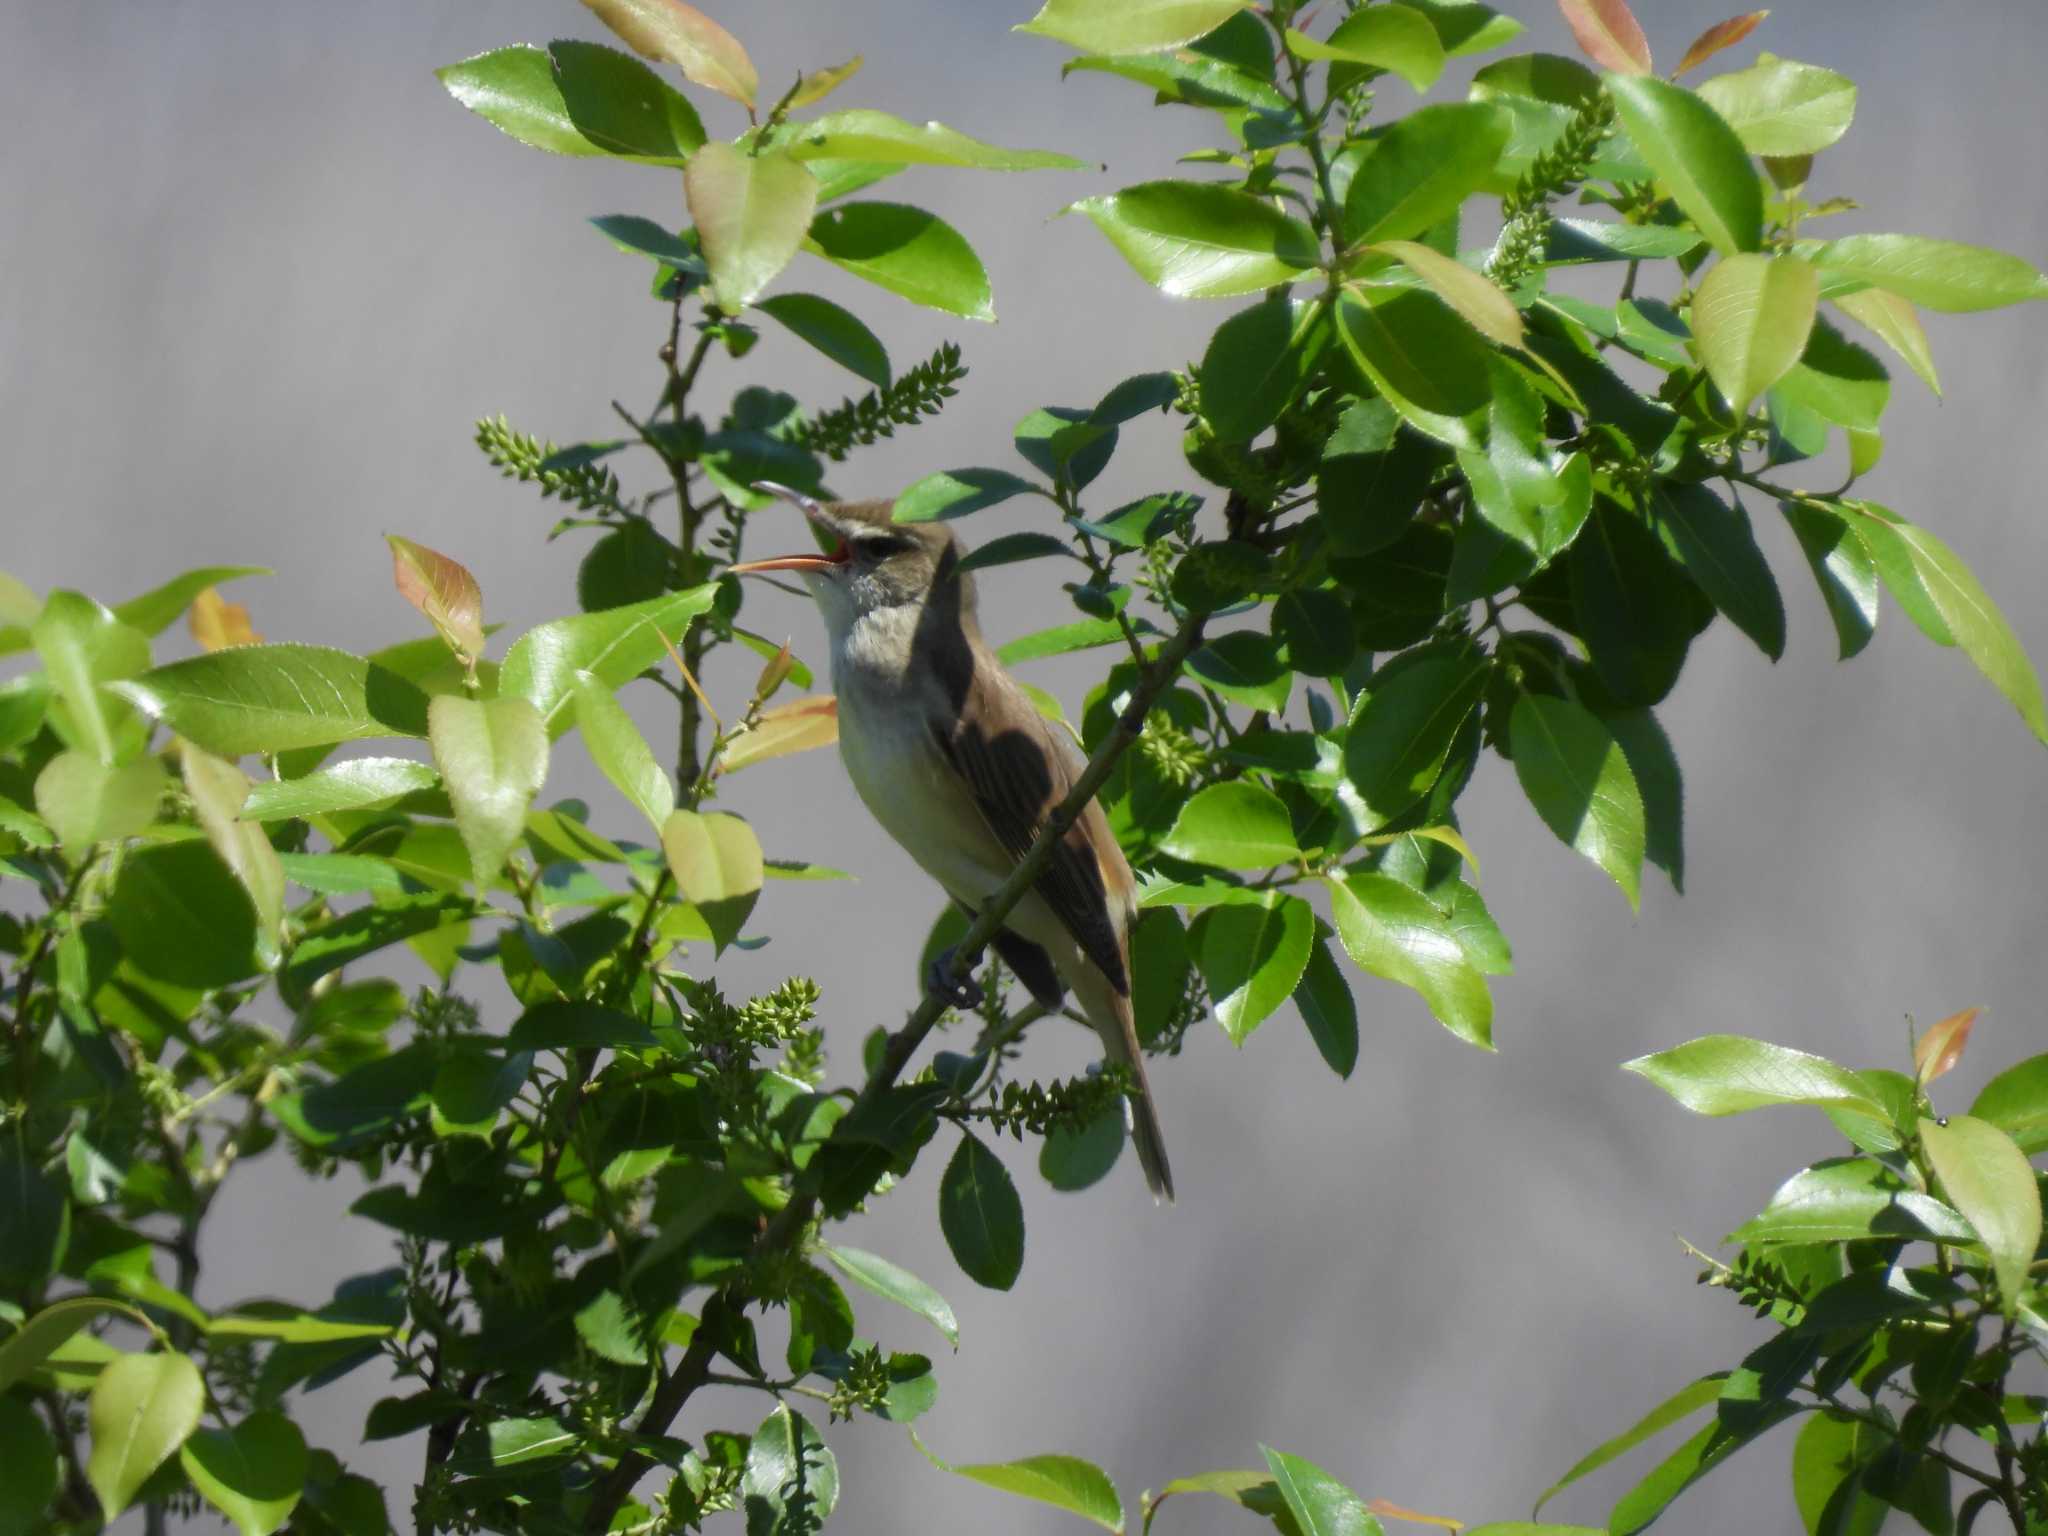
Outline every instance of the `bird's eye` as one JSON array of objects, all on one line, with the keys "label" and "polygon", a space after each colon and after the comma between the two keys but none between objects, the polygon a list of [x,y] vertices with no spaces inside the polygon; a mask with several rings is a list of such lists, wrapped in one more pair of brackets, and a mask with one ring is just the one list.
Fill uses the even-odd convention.
[{"label": "bird's eye", "polygon": [[860,557],[869,561],[881,561],[902,553],[911,548],[910,541],[897,536],[883,534],[860,537],[853,541],[854,548]]}]

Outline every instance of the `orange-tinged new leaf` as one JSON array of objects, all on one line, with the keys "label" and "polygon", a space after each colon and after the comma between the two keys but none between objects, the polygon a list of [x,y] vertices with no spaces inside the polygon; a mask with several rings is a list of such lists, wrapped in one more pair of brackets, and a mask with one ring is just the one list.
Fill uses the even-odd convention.
[{"label": "orange-tinged new leaf", "polygon": [[712,721],[715,729],[722,729],[722,721],[706,693],[688,666],[679,650],[666,633],[657,626],[656,631],[683,680]]},{"label": "orange-tinged new leaf", "polygon": [[247,606],[224,599],[215,588],[208,587],[196,595],[189,610],[188,623],[191,634],[204,651],[213,652],[236,646],[262,643],[262,636],[253,630]]},{"label": "orange-tinged new leaf", "polygon": [[1560,9],[1582,51],[1601,67],[1621,74],[1646,75],[1652,72],[1652,54],[1642,29],[1625,0],[1559,0]]},{"label": "orange-tinged new leaf", "polygon": [[765,664],[758,678],[754,692],[754,699],[764,703],[775,694],[790,675],[794,666],[794,660],[790,643],[785,642],[774,657]]},{"label": "orange-tinged new leaf", "polygon": [[833,744],[838,738],[837,703],[833,695],[808,695],[762,711],[753,727],[727,741],[719,753],[718,772],[726,774],[762,761]]},{"label": "orange-tinged new leaf", "polygon": [[790,102],[791,110],[814,104],[830,94],[860,71],[864,63],[864,56],[856,55],[844,63],[804,74]]},{"label": "orange-tinged new leaf", "polygon": [[1411,1510],[1382,1498],[1376,1498],[1367,1502],[1366,1509],[1375,1517],[1433,1526],[1456,1532],[1463,1529],[1463,1522],[1447,1517],[1430,1515]]},{"label": "orange-tinged new leaf", "polygon": [[394,582],[400,594],[426,617],[451,649],[470,665],[481,655],[485,641],[480,587],[468,569],[450,557],[401,536],[386,535],[394,556]]},{"label": "orange-tinged new leaf", "polygon": [[725,28],[694,7],[679,0],[583,0],[602,22],[643,57],[675,64],[690,81],[735,99],[753,113],[758,86],[757,72],[744,47]]},{"label": "orange-tinged new leaf", "polygon": [[1752,33],[1769,14],[1769,10],[1758,10],[1728,19],[1706,29],[1689,46],[1673,74],[1674,80],[1703,63],[1713,55],[1737,44]]},{"label": "orange-tinged new leaf", "polygon": [[1964,1054],[1975,1019],[1982,1010],[1978,1007],[1971,1007],[1942,1020],[1923,1033],[1915,1043],[1914,1054],[1917,1081],[1924,1085],[1945,1074],[1956,1066]]}]

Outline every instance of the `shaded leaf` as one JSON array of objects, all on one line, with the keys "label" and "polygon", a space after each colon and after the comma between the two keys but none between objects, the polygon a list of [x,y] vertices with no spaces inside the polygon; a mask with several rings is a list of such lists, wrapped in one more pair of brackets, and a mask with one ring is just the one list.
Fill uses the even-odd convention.
[{"label": "shaded leaf", "polygon": [[823,1244],[820,1250],[843,1274],[872,1293],[897,1304],[926,1319],[957,1347],[959,1340],[958,1323],[948,1302],[935,1290],[908,1271],[875,1254],[841,1244]]},{"label": "shaded leaf", "polygon": [[759,300],[755,306],[827,357],[878,388],[888,387],[892,377],[888,356],[882,343],[862,321],[840,306],[827,299],[809,293],[786,293]]},{"label": "shaded leaf", "polygon": [[1595,862],[1613,878],[1634,907],[1639,904],[1640,874],[1645,852],[1645,814],[1642,799],[1626,757],[1610,730],[1598,717],[1569,700],[1525,693],[1514,706],[1509,729],[1515,769],[1524,791],[1542,819],[1561,840]]},{"label": "shaded leaf", "polygon": [[1021,1270],[1024,1253],[1024,1214],[1014,1186],[1000,1160],[971,1133],[966,1132],[943,1174],[939,1195],[940,1225],[950,1250],[964,1272],[979,1285],[996,1290],[1010,1290]]}]

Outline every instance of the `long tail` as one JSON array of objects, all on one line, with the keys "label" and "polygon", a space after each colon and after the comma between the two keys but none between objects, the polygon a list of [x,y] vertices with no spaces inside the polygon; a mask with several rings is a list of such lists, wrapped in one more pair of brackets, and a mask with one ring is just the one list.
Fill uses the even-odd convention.
[{"label": "long tail", "polygon": [[1171,1169],[1135,1029],[1135,1023],[1129,998],[1103,987],[1101,991],[1108,994],[1110,1020],[1099,1017],[1098,1007],[1086,1006],[1102,1000],[1086,998],[1084,1005],[1102,1040],[1108,1060],[1127,1066],[1135,1079],[1136,1093],[1128,1102],[1128,1122],[1133,1144],[1149,1187],[1156,1200],[1173,1203],[1174,1193]]}]

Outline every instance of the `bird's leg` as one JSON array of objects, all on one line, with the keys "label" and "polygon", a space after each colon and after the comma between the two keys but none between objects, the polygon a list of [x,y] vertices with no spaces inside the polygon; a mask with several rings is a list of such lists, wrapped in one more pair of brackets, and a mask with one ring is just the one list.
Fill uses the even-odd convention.
[{"label": "bird's leg", "polygon": [[949,947],[934,958],[926,977],[927,989],[953,1007],[965,1010],[977,1008],[986,997],[983,988],[970,977],[955,980],[951,971],[956,949]]}]

